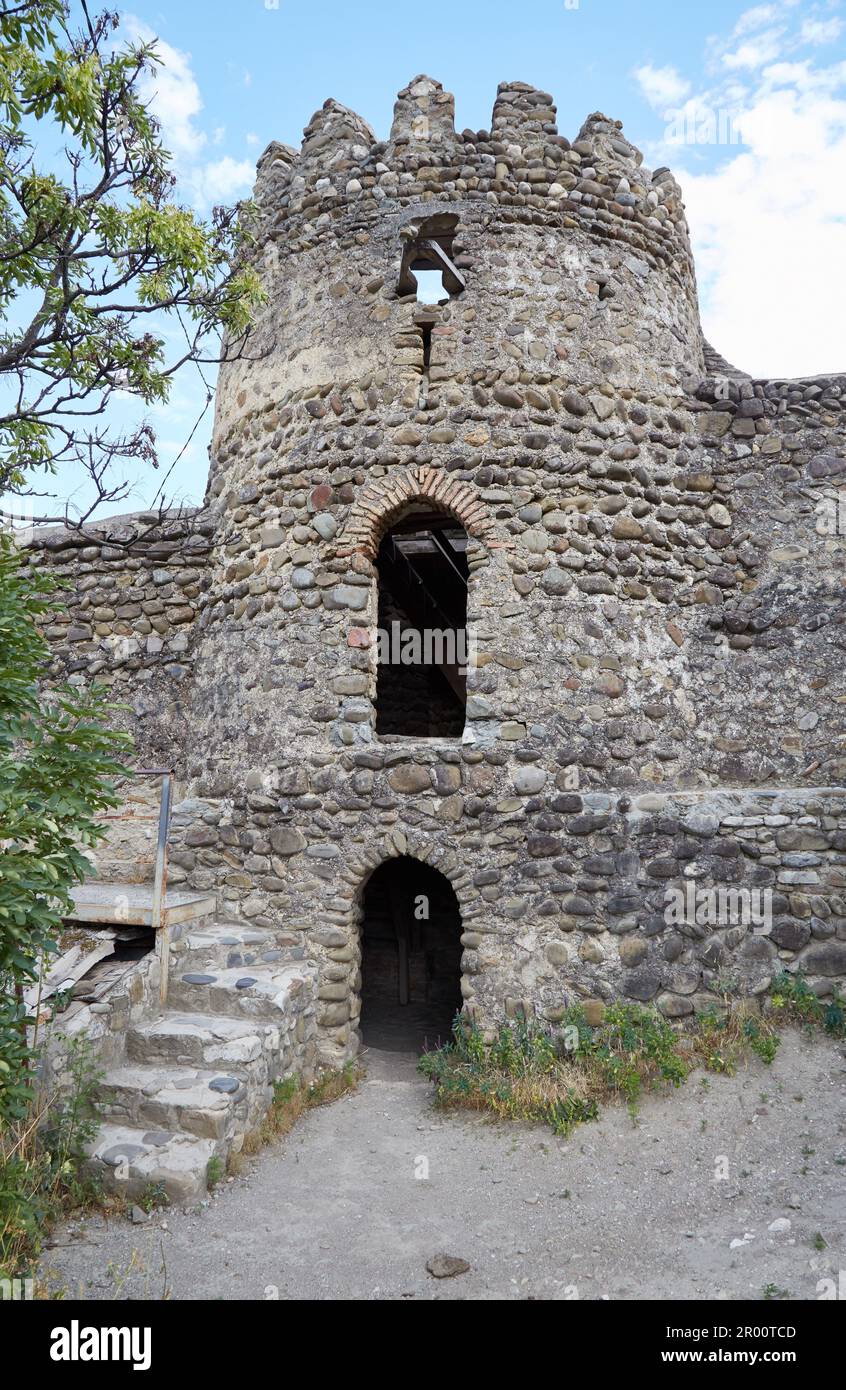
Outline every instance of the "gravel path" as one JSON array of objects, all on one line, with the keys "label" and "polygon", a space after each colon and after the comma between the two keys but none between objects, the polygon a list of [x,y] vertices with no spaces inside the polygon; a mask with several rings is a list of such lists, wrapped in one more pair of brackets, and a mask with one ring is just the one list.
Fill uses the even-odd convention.
[{"label": "gravel path", "polygon": [[[41,1269],[71,1297],[209,1299],[583,1298],[759,1298],[768,1284],[799,1300],[819,1298],[818,1283],[846,1266],[846,1048],[789,1034],[770,1068],[755,1060],[736,1078],[693,1076],[678,1093],[647,1098],[635,1123],[620,1106],[561,1141],[544,1129],[492,1123],[482,1116],[438,1113],[409,1056],[386,1052],[366,1053],[367,1076],[355,1094],[308,1114],[287,1139],[263,1151],[241,1177],[230,1181],[201,1210],[156,1212],[146,1226],[97,1216],[56,1232]],[[471,1270],[451,1279],[434,1279],[425,1266],[438,1251],[468,1260]]]}]

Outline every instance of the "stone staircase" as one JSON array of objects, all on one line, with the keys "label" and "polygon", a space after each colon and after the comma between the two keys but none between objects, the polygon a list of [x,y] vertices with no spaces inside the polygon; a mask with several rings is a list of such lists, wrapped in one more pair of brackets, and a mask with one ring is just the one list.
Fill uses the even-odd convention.
[{"label": "stone staircase", "polygon": [[210,1162],[222,1174],[231,1153],[239,1151],[248,1132],[259,1123],[273,1097],[273,1083],[296,1073],[307,1079],[314,1073],[315,967],[291,958],[291,950],[279,949],[274,932],[207,919],[172,943],[167,1007],[127,1028],[124,1057],[105,1074],[98,1104],[105,1122],[90,1152],[89,1165],[100,1174],[107,1188],[133,1199],[154,1188],[179,1205],[197,1201],[207,1192]]}]

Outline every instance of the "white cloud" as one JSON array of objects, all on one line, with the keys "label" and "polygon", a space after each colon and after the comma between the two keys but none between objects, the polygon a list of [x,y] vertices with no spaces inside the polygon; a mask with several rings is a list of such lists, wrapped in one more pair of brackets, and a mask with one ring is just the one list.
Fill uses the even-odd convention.
[{"label": "white cloud", "polygon": [[190,173],[188,179],[192,192],[192,200],[199,209],[205,210],[217,203],[228,203],[251,188],[255,178],[255,164],[247,159],[239,161],[227,155],[218,160],[207,162]]},{"label": "white cloud", "polygon": [[[225,126],[215,126],[210,138],[198,123],[204,106],[199,86],[192,68],[191,55],[162,40],[138,17],[130,14],[122,16],[122,26],[127,38],[137,42],[154,42],[160,62],[155,71],[144,76],[141,89],[144,98],[161,124],[163,145],[173,154],[179,190],[184,190],[198,211],[206,212],[213,204],[228,202],[250,189],[255,177],[254,167],[249,161],[237,160],[230,155],[206,161],[201,158],[210,145],[220,146],[226,135]],[[244,85],[250,85],[251,75],[244,71]]]},{"label": "white cloud", "polygon": [[767,31],[743,43],[735,51],[722,54],[722,62],[729,70],[742,69],[755,69],[774,61],[781,55],[784,32],[781,28]]},{"label": "white cloud", "polygon": [[843,21],[836,17],[826,21],[808,19],[804,21],[800,33],[801,42],[815,44],[826,44],[835,40],[841,33],[843,29]]},{"label": "white cloud", "polygon": [[145,74],[140,85],[144,99],[150,103],[153,112],[161,124],[164,145],[178,158],[196,158],[206,143],[206,135],[193,124],[203,108],[199,87],[192,71],[190,54],[185,53],[157,37],[145,23],[133,15],[125,15],[121,21],[128,38],[136,42],[154,42],[160,63],[153,72]]},{"label": "white cloud", "polygon": [[635,76],[645,98],[654,109],[664,112],[680,103],[692,88],[690,82],[681,76],[675,68],[668,65],[659,69],[647,64],[635,69]]},{"label": "white cloud", "polygon": [[741,15],[732,32],[732,37],[738,37],[772,23],[779,17],[780,7],[775,4],[762,4],[752,8]]},{"label": "white cloud", "polygon": [[765,82],[750,96],[741,120],[745,148],[730,153],[713,173],[702,174],[678,168],[685,150],[678,151],[675,160],[683,190],[699,276],[704,331],[716,348],[741,368],[759,376],[799,376],[846,369],[846,276],[846,223],[842,191],[846,181],[846,74],[841,73],[839,92],[830,90],[831,75],[820,74],[818,84],[807,82],[808,70],[801,64],[800,81],[774,90]]},{"label": "white cloud", "polygon": [[[663,106],[661,84],[648,84],[653,68],[637,68],[634,78],[668,122],[663,139],[647,149],[650,163],[671,165],[682,187],[697,269],[704,334],[727,359],[755,376],[803,376],[846,370],[846,278],[841,271],[846,261],[846,60],[826,64],[820,57],[823,28],[834,36],[831,8],[801,6],[794,0],[756,6],[741,16],[733,31],[707,40],[699,79],[690,80],[691,73],[671,69],[675,88],[685,96]],[[703,126],[718,134],[695,144]],[[764,53],[777,54],[773,61],[761,61]]]}]

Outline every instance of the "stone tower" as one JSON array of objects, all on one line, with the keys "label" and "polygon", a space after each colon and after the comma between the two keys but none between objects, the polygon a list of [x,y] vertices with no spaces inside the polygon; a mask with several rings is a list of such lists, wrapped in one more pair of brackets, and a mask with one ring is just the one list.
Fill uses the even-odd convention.
[{"label": "stone tower", "polygon": [[[61,563],[80,585],[67,628],[56,629],[57,659],[129,693],[141,750],[174,761],[186,786],[170,858],[177,881],[216,891],[223,915],[278,929],[281,951],[316,964],[322,1056],[342,1060],[358,1047],[364,895],[372,873],[394,857],[429,865],[449,882],[461,916],[455,980],[466,1009],[484,1024],[524,1012],[552,1025],[576,999],[592,1009],[619,994],[681,1017],[729,990],[762,992],[779,968],[803,968],[822,994],[846,971],[846,797],[843,790],[843,573],[846,501],[840,530],[846,377],[758,382],[728,366],[701,338],[693,262],[678,184],[666,169],[650,173],[615,121],[593,114],[572,142],[558,133],[552,97],[520,82],[500,85],[489,131],[454,130],[453,97],[422,75],[400,93],[388,142],[333,100],[312,117],[300,152],[273,142],[259,161],[254,234],[268,300],[246,347],[221,367],[207,504],[188,527],[182,519],[118,552],[56,537],[34,554]],[[452,734],[379,733],[377,641],[383,544],[415,516],[427,534],[451,526],[448,554],[463,557],[467,625],[474,635],[461,728]],[[668,912],[673,888],[770,890],[768,921]],[[109,569],[136,598],[122,618],[96,579]],[[424,268],[443,276],[439,303],[419,300],[417,274]]]}]

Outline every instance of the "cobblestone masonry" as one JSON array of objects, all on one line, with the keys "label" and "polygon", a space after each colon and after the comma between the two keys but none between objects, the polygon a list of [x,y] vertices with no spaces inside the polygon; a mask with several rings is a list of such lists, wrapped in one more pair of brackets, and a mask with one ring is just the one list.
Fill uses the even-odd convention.
[{"label": "cobblestone masonry", "polygon": [[[221,369],[206,507],[156,527],[140,516],[103,524],[96,542],[63,532],[38,537],[30,557],[71,581],[67,616],[50,627],[58,672],[106,681],[122,701],[145,761],[174,760],[186,789],[172,835],[172,881],[217,892],[224,916],[274,931],[287,957],[317,965],[321,1056],[338,1061],[357,1048],[360,892],[370,870],[389,856],[408,853],[436,865],[453,883],[462,909],[465,1006],[486,1024],[525,1008],[553,1021],[573,998],[654,1000],[669,1016],[683,1015],[730,984],[760,993],[777,968],[804,969],[822,994],[846,973],[846,821],[843,646],[846,458],[846,376],[762,382],[730,367],[703,341],[681,192],[669,170],[648,171],[616,121],[593,114],[572,142],[558,134],[552,98],[520,82],[499,87],[490,131],[454,131],[452,97],[424,76],[399,94],[389,141],[382,143],[356,114],[329,100],[308,124],[301,152],[272,142],[257,165],[257,255],[270,297],[246,354]],[[378,739],[374,733],[376,552],[381,535],[419,499],[454,515],[469,533],[469,618],[479,638],[462,740]],[[773,928],[667,926],[664,889],[693,876],[699,884],[772,887]],[[433,309],[398,291],[404,248],[439,233],[467,287]],[[424,366],[424,323],[431,324],[431,360]]]}]

